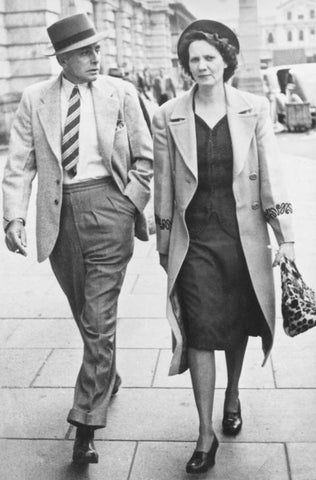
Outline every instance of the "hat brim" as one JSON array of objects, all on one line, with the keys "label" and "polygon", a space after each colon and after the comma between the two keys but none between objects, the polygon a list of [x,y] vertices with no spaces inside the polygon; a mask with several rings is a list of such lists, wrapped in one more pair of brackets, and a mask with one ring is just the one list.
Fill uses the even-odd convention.
[{"label": "hat brim", "polygon": [[236,53],[238,54],[240,50],[240,45],[238,39],[236,35],[230,28],[223,24],[219,22],[211,20],[201,19],[203,20],[197,20],[188,25],[183,31],[180,36],[178,42],[177,47],[178,57],[182,41],[187,34],[192,31],[201,31],[210,34],[217,34],[221,38],[226,38],[231,46],[236,48]]},{"label": "hat brim", "polygon": [[68,52],[82,48],[90,45],[99,41],[103,39],[107,36],[107,32],[100,32],[86,39],[82,40],[60,50],[55,51],[53,47],[53,46],[48,47],[44,53],[45,56],[52,56]]}]

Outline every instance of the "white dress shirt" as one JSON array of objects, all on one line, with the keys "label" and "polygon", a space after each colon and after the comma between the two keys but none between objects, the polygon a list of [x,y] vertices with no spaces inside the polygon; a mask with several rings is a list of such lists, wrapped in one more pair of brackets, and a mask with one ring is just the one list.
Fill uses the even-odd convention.
[{"label": "white dress shirt", "polygon": [[[95,116],[93,101],[91,91],[88,83],[78,84],[80,96],[80,116],[79,139],[79,161],[77,165],[77,172],[76,176],[71,178],[68,173],[64,170],[64,175],[63,184],[69,184],[83,182],[92,179],[105,177],[110,175],[104,163],[101,155],[99,149]],[[67,116],[69,99],[73,90],[74,84],[70,82],[64,77],[62,77],[61,100],[61,123],[63,132]]]}]

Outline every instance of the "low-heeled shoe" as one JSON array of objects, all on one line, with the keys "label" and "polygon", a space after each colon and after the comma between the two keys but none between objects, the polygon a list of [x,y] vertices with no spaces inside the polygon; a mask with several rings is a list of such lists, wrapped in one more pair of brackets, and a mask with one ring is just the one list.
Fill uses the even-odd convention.
[{"label": "low-heeled shoe", "polygon": [[239,398],[238,401],[238,408],[237,412],[229,412],[224,410],[224,413],[222,423],[222,427],[224,435],[233,436],[237,435],[240,431],[242,427],[241,406]]},{"label": "low-heeled shoe", "polygon": [[199,451],[195,450],[191,458],[188,462],[186,466],[186,472],[190,474],[198,474],[207,472],[210,467],[214,466],[216,453],[219,445],[217,438],[214,433],[214,438],[210,450],[207,452]]},{"label": "low-heeled shoe", "polygon": [[98,463],[99,457],[94,444],[94,429],[90,427],[82,426],[84,427],[78,427],[74,444],[73,451],[73,462],[78,465],[84,465],[92,463]]}]

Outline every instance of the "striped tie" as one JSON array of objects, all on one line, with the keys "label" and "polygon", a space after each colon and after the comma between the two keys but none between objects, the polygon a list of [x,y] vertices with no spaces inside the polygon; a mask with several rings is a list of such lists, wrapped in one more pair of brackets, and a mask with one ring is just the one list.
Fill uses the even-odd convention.
[{"label": "striped tie", "polygon": [[79,135],[80,113],[80,96],[78,87],[76,84],[73,89],[69,100],[69,104],[62,142],[62,166],[72,178],[76,175],[77,171],[76,165],[77,165],[79,158]]}]

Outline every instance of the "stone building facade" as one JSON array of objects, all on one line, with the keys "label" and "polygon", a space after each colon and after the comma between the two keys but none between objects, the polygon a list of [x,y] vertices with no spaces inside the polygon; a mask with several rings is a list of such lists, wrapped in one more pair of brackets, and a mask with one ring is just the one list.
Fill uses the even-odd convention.
[{"label": "stone building facade", "polygon": [[311,62],[316,62],[316,0],[289,0],[280,2],[273,16],[267,17],[261,22],[261,39],[262,43],[261,58],[267,65],[274,65]]},{"label": "stone building facade", "polygon": [[148,67],[154,71],[164,67],[170,70],[177,67],[175,45],[180,31],[195,18],[180,2],[168,0],[0,0],[0,143],[6,143],[11,122],[23,89],[30,84],[46,79],[58,74],[60,68],[54,56],[48,57],[44,53],[49,41],[46,29],[50,24],[67,15],[85,11],[93,20],[98,31],[107,31],[107,36],[101,47],[102,61],[102,70],[105,74],[109,68],[115,65],[136,72]]}]

